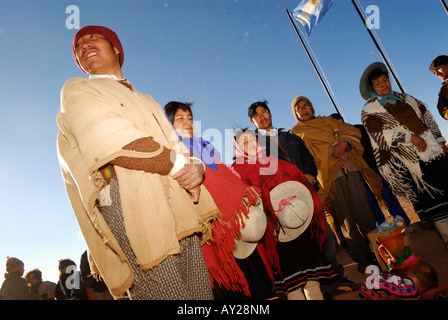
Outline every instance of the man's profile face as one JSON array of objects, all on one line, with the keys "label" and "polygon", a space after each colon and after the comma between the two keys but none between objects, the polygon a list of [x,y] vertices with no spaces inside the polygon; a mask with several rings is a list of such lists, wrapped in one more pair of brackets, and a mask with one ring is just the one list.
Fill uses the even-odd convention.
[{"label": "man's profile face", "polygon": [[119,50],[113,47],[109,41],[100,35],[96,34],[84,35],[79,39],[76,45],[76,56],[80,65],[89,75],[96,74],[115,74],[116,69],[120,70],[119,57]]}]

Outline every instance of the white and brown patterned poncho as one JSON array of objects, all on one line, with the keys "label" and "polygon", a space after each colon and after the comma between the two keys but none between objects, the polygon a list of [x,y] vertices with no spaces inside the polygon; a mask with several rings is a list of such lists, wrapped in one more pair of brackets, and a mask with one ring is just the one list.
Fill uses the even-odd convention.
[{"label": "white and brown patterned poncho", "polygon": [[[424,103],[407,94],[393,92],[401,101],[389,98],[385,106],[381,106],[379,97],[369,99],[362,109],[361,119],[370,137],[377,165],[383,177],[391,186],[394,193],[398,195],[407,195],[412,202],[416,196],[411,187],[414,182],[417,186],[418,190],[432,192],[438,192],[435,188],[426,183],[420,168],[420,161],[429,162],[443,154],[443,150],[439,143],[445,141],[433,116]],[[415,147],[410,141],[411,134],[417,134],[427,141],[427,150],[422,153],[418,152]],[[413,181],[409,181],[405,176],[408,171],[412,177]]]}]

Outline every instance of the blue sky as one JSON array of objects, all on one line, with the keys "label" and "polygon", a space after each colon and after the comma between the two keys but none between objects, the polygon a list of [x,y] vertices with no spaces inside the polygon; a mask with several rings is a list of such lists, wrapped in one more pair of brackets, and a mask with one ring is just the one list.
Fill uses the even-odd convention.
[{"label": "blue sky", "polygon": [[[114,30],[122,40],[125,56],[123,72],[138,90],[152,95],[162,106],[173,99],[194,102],[194,118],[199,121],[196,132],[210,138],[221,151],[226,162],[233,156],[226,132],[235,127],[250,126],[246,108],[253,102],[266,99],[271,109],[274,126],[290,129],[295,123],[290,110],[290,103],[295,96],[304,95],[310,98],[318,115],[328,115],[335,112],[284,11],[284,6],[291,12],[301,0],[95,0],[84,1],[42,0],[36,1],[0,0],[0,140],[2,153],[0,160],[0,274],[5,272],[5,256],[14,256],[24,260],[26,271],[40,267],[44,278],[57,282],[58,259],[71,258],[77,263],[86,247],[65,192],[56,155],[57,115],[61,88],[69,78],[85,76],[76,66],[72,57],[71,44],[76,30],[66,28],[67,6],[75,5],[80,9],[80,25],[104,25]],[[359,0],[363,8],[375,4],[380,10],[380,28],[376,30],[407,92],[428,104],[444,134],[448,138],[448,122],[440,117],[436,109],[437,97],[441,82],[428,71],[429,64],[436,56],[447,53],[447,36],[448,17],[439,0]],[[350,0],[337,0],[311,35],[309,41],[326,74],[346,121],[353,124],[360,123],[360,112],[364,102],[358,91],[359,79],[365,67],[381,58]]]}]

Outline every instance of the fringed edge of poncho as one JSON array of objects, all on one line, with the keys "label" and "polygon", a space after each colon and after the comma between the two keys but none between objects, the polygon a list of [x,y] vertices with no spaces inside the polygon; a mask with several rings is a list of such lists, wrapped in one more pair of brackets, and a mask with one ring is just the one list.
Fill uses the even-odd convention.
[{"label": "fringed edge of poncho", "polygon": [[[131,267],[128,260],[123,253],[120,248],[116,248],[111,242],[111,240],[103,231],[100,226],[97,215],[98,210],[97,207],[96,202],[99,196],[99,191],[104,185],[104,180],[99,172],[97,171],[92,173],[91,178],[98,189],[95,193],[93,193],[89,199],[88,204],[87,216],[91,222],[93,227],[100,237],[105,245],[117,256],[120,261],[127,264],[131,270]],[[125,293],[132,285],[134,281],[134,277],[133,272],[130,272],[130,275],[125,281],[122,285],[117,288],[107,287],[114,298],[122,298],[126,297]],[[91,266],[91,275],[95,277],[102,277],[100,271],[96,265],[94,259],[92,259],[95,266]]]},{"label": "fringed edge of poncho", "polygon": [[[412,189],[412,181],[401,174],[409,171],[417,188],[418,192],[426,192],[432,196],[431,192],[442,193],[442,191],[428,184],[423,178],[420,166],[419,157],[415,148],[411,143],[398,145],[397,149],[401,152],[394,151],[391,145],[387,143],[384,132],[373,134],[368,131],[378,168],[384,180],[388,182],[394,194],[407,197],[412,202],[418,201],[418,197]],[[382,114],[386,112],[377,99],[370,99],[365,105],[361,113],[361,119],[364,125],[368,116],[372,114],[376,113],[378,117]],[[393,92],[398,96],[402,98],[405,102],[411,106],[418,115],[419,111],[417,103],[420,101],[407,94],[401,94]],[[378,140],[382,141],[390,153],[386,162],[378,166],[381,162],[380,155],[380,148]],[[405,129],[399,122],[392,117],[387,121],[395,123],[395,128]],[[430,160],[424,162],[429,162],[440,157],[436,156]]]},{"label": "fringed edge of poncho", "polygon": [[242,219],[243,215],[248,217],[251,206],[255,206],[260,204],[261,200],[260,192],[254,187],[247,187],[241,197],[237,204],[231,219],[224,221],[222,216],[212,222],[212,237],[210,240],[211,243],[206,243],[202,248],[206,250],[213,250],[212,245],[217,249],[218,266],[211,264],[208,267],[209,275],[213,286],[215,281],[221,287],[237,292],[243,292],[246,296],[251,297],[249,285],[245,276],[238,265],[233,254],[235,247],[235,238],[241,238],[241,233],[240,228],[244,227],[244,223]]}]

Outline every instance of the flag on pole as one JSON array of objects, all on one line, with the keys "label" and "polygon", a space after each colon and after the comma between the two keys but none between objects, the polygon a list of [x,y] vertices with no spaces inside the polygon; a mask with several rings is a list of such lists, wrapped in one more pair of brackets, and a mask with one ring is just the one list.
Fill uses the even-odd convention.
[{"label": "flag on pole", "polygon": [[304,26],[306,33],[308,37],[313,29],[320,21],[324,16],[327,11],[331,6],[335,0],[303,0],[294,10],[292,14],[295,20],[296,20]]}]

